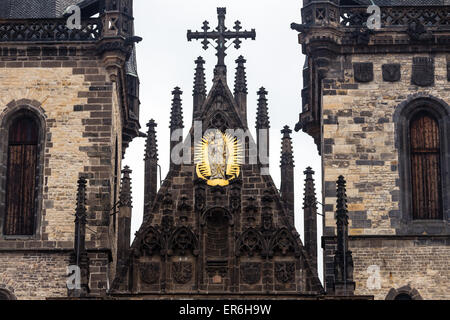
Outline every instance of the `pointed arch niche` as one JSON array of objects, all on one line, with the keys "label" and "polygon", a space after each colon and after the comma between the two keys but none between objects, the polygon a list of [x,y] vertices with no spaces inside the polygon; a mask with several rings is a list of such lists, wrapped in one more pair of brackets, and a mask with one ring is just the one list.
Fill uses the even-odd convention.
[{"label": "pointed arch niche", "polygon": [[25,238],[38,238],[42,205],[42,195],[44,156],[45,134],[46,130],[44,113],[40,106],[39,102],[27,100],[12,101],[0,115],[0,239]]},{"label": "pointed arch niche", "polygon": [[400,189],[400,222],[397,226],[399,234],[441,234],[449,232],[450,210],[450,178],[448,173],[450,168],[450,106],[442,100],[430,96],[420,95],[413,95],[397,107],[394,116],[394,120],[396,127],[396,144],[399,154],[398,168],[400,177],[399,185]]}]

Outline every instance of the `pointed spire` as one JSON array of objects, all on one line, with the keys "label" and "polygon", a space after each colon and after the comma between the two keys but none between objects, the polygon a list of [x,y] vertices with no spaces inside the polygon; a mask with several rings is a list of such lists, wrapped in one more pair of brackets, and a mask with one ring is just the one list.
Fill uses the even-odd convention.
[{"label": "pointed spire", "polygon": [[346,183],[345,179],[342,175],[338,177],[337,184],[337,215],[341,218],[341,222],[348,226],[348,219],[347,212],[348,214],[347,202],[346,187]]},{"label": "pointed spire", "polygon": [[86,192],[87,180],[82,176],[78,181],[77,200],[76,211],[74,245],[74,250],[70,256],[70,266],[78,266],[80,270],[80,288],[70,289],[68,295],[71,297],[86,297],[89,293],[89,258],[87,252],[85,243],[86,241],[86,230],[87,218],[86,199],[87,201]]},{"label": "pointed spire", "polygon": [[193,120],[198,119],[201,115],[202,110],[201,109],[206,97],[207,92],[206,91],[205,68],[204,69],[205,60],[201,57],[197,57],[199,58],[195,61],[196,65],[194,81],[194,85],[193,96],[194,100],[193,105]]},{"label": "pointed spire", "polygon": [[264,87],[261,87],[259,91],[257,93],[259,97],[258,100],[257,116],[256,127],[258,129],[266,129],[270,128],[270,122],[268,112],[268,107],[266,95],[268,94]]},{"label": "pointed spire", "polygon": [[152,204],[155,198],[157,193],[158,181],[158,150],[157,143],[156,130],[157,124],[152,118],[147,125],[148,129],[146,146],[145,159],[144,157],[145,165],[144,188],[144,221],[147,216],[151,214],[151,210]]},{"label": "pointed spire", "polygon": [[247,125],[247,95],[248,91],[247,86],[245,66],[246,61],[243,56],[239,56],[239,57],[236,61],[237,64],[235,80],[234,94],[236,103],[239,107],[240,117],[246,127]]},{"label": "pointed spire", "polygon": [[315,173],[310,166],[303,172],[306,176],[305,183],[305,188],[304,193],[305,191],[304,200],[304,208],[310,208],[317,209],[317,200],[315,190],[315,184],[313,176]]},{"label": "pointed spire", "polygon": [[132,172],[128,166],[124,166],[126,167],[122,170],[122,176],[123,174],[122,181],[120,195],[119,207],[132,207],[131,178],[130,176]]},{"label": "pointed spire", "polygon": [[126,167],[122,171],[122,179],[120,196],[119,207],[118,221],[117,244],[116,275],[120,274],[126,267],[126,261],[129,256],[131,230],[132,208],[132,197],[131,176],[130,178],[132,172],[128,166],[124,166]]},{"label": "pointed spire", "polygon": [[266,99],[267,92],[263,86],[257,93],[259,97],[258,100],[258,104],[256,122],[257,139],[258,147],[258,153],[259,161],[261,165],[261,174],[270,174],[269,169],[270,156],[269,147],[269,143],[270,139],[269,134],[270,123],[268,114],[268,110],[267,97]]},{"label": "pointed spire", "polygon": [[295,203],[294,188],[294,164],[292,143],[290,135],[292,132],[287,125],[281,132],[283,135],[282,141],[281,168],[281,187],[280,185],[281,196],[285,206],[286,210],[288,213],[290,222],[294,227],[294,207]]},{"label": "pointed spire", "polygon": [[155,159],[157,162],[158,158],[158,149],[156,133],[155,127],[156,129],[157,125],[154,120],[155,119],[151,119],[148,123],[147,125],[148,129],[147,136],[145,154],[144,160]]},{"label": "pointed spire", "polygon": [[194,95],[199,94],[206,95],[206,87],[205,72],[204,63],[205,65],[205,61],[200,55],[195,62],[196,65],[194,83],[194,92],[193,90]]},{"label": "pointed spire", "polygon": [[81,177],[78,181],[77,198],[77,202],[76,215],[77,219],[81,219],[82,222],[86,223],[86,190],[87,180],[83,177]]},{"label": "pointed spire", "polygon": [[338,245],[338,251],[345,252],[348,250],[348,243],[347,239],[348,235],[348,212],[347,203],[346,186],[346,182],[343,176],[339,176],[337,183],[337,200],[336,215],[337,223]]},{"label": "pointed spire", "polygon": [[248,93],[246,77],[245,64],[247,62],[243,56],[242,55],[238,57],[239,58],[235,61],[237,64],[235,80],[234,94],[243,93],[247,94]]},{"label": "pointed spire", "polygon": [[346,182],[343,176],[339,176],[337,183],[337,205],[336,209],[337,231],[337,248],[334,259],[335,279],[334,289],[336,295],[349,296],[354,294],[355,284],[353,281],[353,264],[352,253],[349,249],[348,226],[348,214],[346,188]]},{"label": "pointed spire", "polygon": [[282,143],[281,165],[281,166],[294,165],[293,153],[292,142],[290,135],[293,131],[288,127],[290,126],[285,126],[283,130],[280,132],[283,134]]},{"label": "pointed spire", "polygon": [[183,117],[182,103],[181,96],[183,92],[181,91],[179,87],[175,87],[175,88],[172,92],[173,97],[170,124],[170,129],[173,130],[177,129],[184,128]]},{"label": "pointed spire", "polygon": [[305,248],[309,255],[311,264],[317,274],[317,201],[315,189],[315,184],[313,176],[314,172],[311,167],[308,167],[304,173],[306,175],[304,191],[304,202],[303,206],[304,214],[304,218]]},{"label": "pointed spire", "polygon": [[82,177],[78,180],[77,201],[76,213],[75,226],[75,252],[78,253],[86,251],[85,244],[85,227],[87,222],[86,195],[86,187],[87,183],[86,178]]}]

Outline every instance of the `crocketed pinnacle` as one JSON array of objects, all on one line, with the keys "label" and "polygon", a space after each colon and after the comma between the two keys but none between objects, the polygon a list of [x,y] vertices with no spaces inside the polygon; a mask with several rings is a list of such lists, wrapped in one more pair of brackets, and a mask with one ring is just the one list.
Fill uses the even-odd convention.
[{"label": "crocketed pinnacle", "polygon": [[124,166],[126,167],[122,170],[122,179],[120,195],[120,201],[119,206],[122,207],[132,207],[132,203],[131,182],[131,178],[130,176],[132,172],[128,166]]},{"label": "crocketed pinnacle", "polygon": [[170,129],[174,130],[177,129],[184,128],[183,117],[182,103],[181,96],[183,92],[181,91],[179,87],[176,87],[172,92],[173,98],[172,102],[172,106],[170,122]]},{"label": "crocketed pinnacle", "polygon": [[199,58],[195,61],[196,65],[194,81],[194,87],[193,94],[196,95],[206,95],[206,89],[205,70],[204,66],[205,62],[202,57],[197,57]]},{"label": "crocketed pinnacle", "polygon": [[259,91],[257,93],[259,97],[258,100],[257,117],[256,124],[256,128],[259,129],[266,129],[270,128],[270,122],[268,112],[268,107],[266,95],[268,94],[264,87],[261,87]]},{"label": "crocketed pinnacle", "polygon": [[290,130],[289,126],[285,126],[283,130],[281,132],[283,135],[282,141],[281,160],[281,166],[294,166],[293,150],[292,145],[292,140],[290,136],[292,132],[292,130]]},{"label": "crocketed pinnacle", "polygon": [[304,172],[305,176],[306,174],[304,193],[304,208],[311,208],[315,210],[317,209],[317,201],[315,189],[315,184],[313,176],[315,172],[313,171],[311,167],[308,167]]},{"label": "crocketed pinnacle", "polygon": [[237,65],[235,79],[234,95],[241,93],[247,94],[248,93],[246,77],[245,65],[246,61],[242,55],[236,60]]},{"label": "crocketed pinnacle", "polygon": [[144,160],[146,160],[153,159],[157,161],[158,159],[158,152],[157,139],[155,127],[156,128],[157,126],[156,122],[152,118],[147,125],[148,129],[147,136],[145,153],[145,157]]}]

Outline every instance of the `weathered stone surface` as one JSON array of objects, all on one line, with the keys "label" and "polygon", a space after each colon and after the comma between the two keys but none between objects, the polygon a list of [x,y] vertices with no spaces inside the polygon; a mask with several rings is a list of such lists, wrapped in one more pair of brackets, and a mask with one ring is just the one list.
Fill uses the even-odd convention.
[{"label": "weathered stone surface", "polygon": [[[118,155],[122,154],[122,123],[116,89],[110,81],[105,67],[101,61],[94,56],[87,57],[81,48],[75,56],[57,56],[53,61],[43,61],[37,49],[34,55],[8,57],[0,56],[0,122],[7,115],[25,106],[40,113],[45,119],[45,133],[43,149],[42,191],[39,196],[41,209],[38,213],[38,229],[36,235],[29,240],[11,241],[0,238],[0,281],[15,289],[14,293],[18,299],[43,299],[47,297],[67,297],[66,274],[70,253],[73,247],[77,181],[82,174],[87,178],[88,227],[86,234],[86,245],[88,249],[102,249],[105,253],[101,257],[95,254],[91,257],[90,280],[91,294],[96,295],[104,294],[106,289],[108,256],[115,250],[110,241],[110,232],[113,228],[109,210],[115,201],[112,197],[114,185],[119,192],[119,185],[115,183],[114,170],[114,153],[118,147]],[[63,52],[62,48],[55,47],[56,52]],[[4,45],[0,50],[11,50]],[[3,153],[6,144],[0,144]],[[120,167],[120,155],[117,162]]]},{"label": "weathered stone surface", "polygon": [[[431,96],[446,101],[450,98],[450,86],[447,80],[447,55],[438,53],[434,57],[434,86],[411,87],[411,81],[413,74],[413,54],[361,55],[354,54],[350,59],[354,63],[372,61],[374,71],[374,81],[369,83],[359,83],[357,88],[347,90],[346,96],[333,95],[324,91],[323,102],[323,112],[326,117],[323,122],[323,142],[324,148],[323,158],[325,187],[324,192],[325,225],[324,236],[334,236],[336,223],[334,217],[336,194],[332,182],[341,174],[348,180],[347,191],[349,198],[349,234],[358,237],[351,241],[355,268],[356,294],[374,294],[377,299],[384,299],[391,288],[399,288],[408,284],[417,289],[424,299],[448,299],[448,287],[450,272],[440,265],[450,258],[448,246],[431,241],[425,245],[415,246],[413,241],[398,238],[385,242],[382,238],[401,233],[402,220],[399,163],[398,134],[394,117],[397,106],[416,93],[421,96]],[[382,289],[372,290],[366,287],[367,269],[371,264],[380,266],[382,275]],[[383,81],[382,67],[392,61],[401,65],[401,78],[394,82]],[[333,248],[325,248],[325,275],[327,290],[333,282],[331,263],[334,255]],[[352,83],[353,66],[345,66],[343,79],[332,79],[336,87],[346,83]],[[363,240],[365,236],[378,236],[380,243]],[[349,165],[343,166],[335,161],[345,159]],[[434,230],[439,233],[444,229],[430,227],[426,230]],[[328,120],[337,118],[336,123]],[[346,112],[351,105],[351,113]],[[439,252],[439,257],[431,252]],[[337,61],[345,58],[337,57]]]}]

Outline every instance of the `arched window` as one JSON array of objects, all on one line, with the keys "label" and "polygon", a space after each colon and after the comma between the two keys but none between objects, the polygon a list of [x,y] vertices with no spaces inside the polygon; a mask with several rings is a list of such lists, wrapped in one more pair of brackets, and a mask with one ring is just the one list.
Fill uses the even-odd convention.
[{"label": "arched window", "polygon": [[386,297],[386,300],[423,300],[420,294],[416,289],[410,287],[412,286],[408,285],[407,285],[397,289],[393,288],[389,291]]},{"label": "arched window", "polygon": [[0,301],[12,300],[16,300],[16,297],[8,290],[4,289],[0,289]]},{"label": "arched window", "polygon": [[14,119],[9,125],[8,132],[7,160],[5,210],[3,229],[3,234],[7,236],[24,236],[33,235],[35,230],[36,216],[36,181],[38,157],[39,125],[37,121],[33,116],[26,114]]},{"label": "arched window", "polygon": [[440,134],[439,125],[436,119],[429,113],[423,111],[418,113],[411,119],[410,126],[410,150],[411,172],[412,194],[412,207],[413,219],[417,220],[432,219],[443,219],[442,204],[441,160],[440,159],[441,154],[440,141]]},{"label": "arched window", "polygon": [[398,170],[399,176],[397,183],[398,189],[391,192],[393,202],[399,202],[399,211],[393,210],[391,214],[391,225],[395,227],[398,234],[447,234],[450,230],[448,222],[450,221],[450,177],[448,173],[450,169],[450,106],[445,101],[426,94],[419,93],[413,95],[396,107],[394,115],[396,148],[398,149],[398,168],[394,162],[391,167],[393,171]]}]

